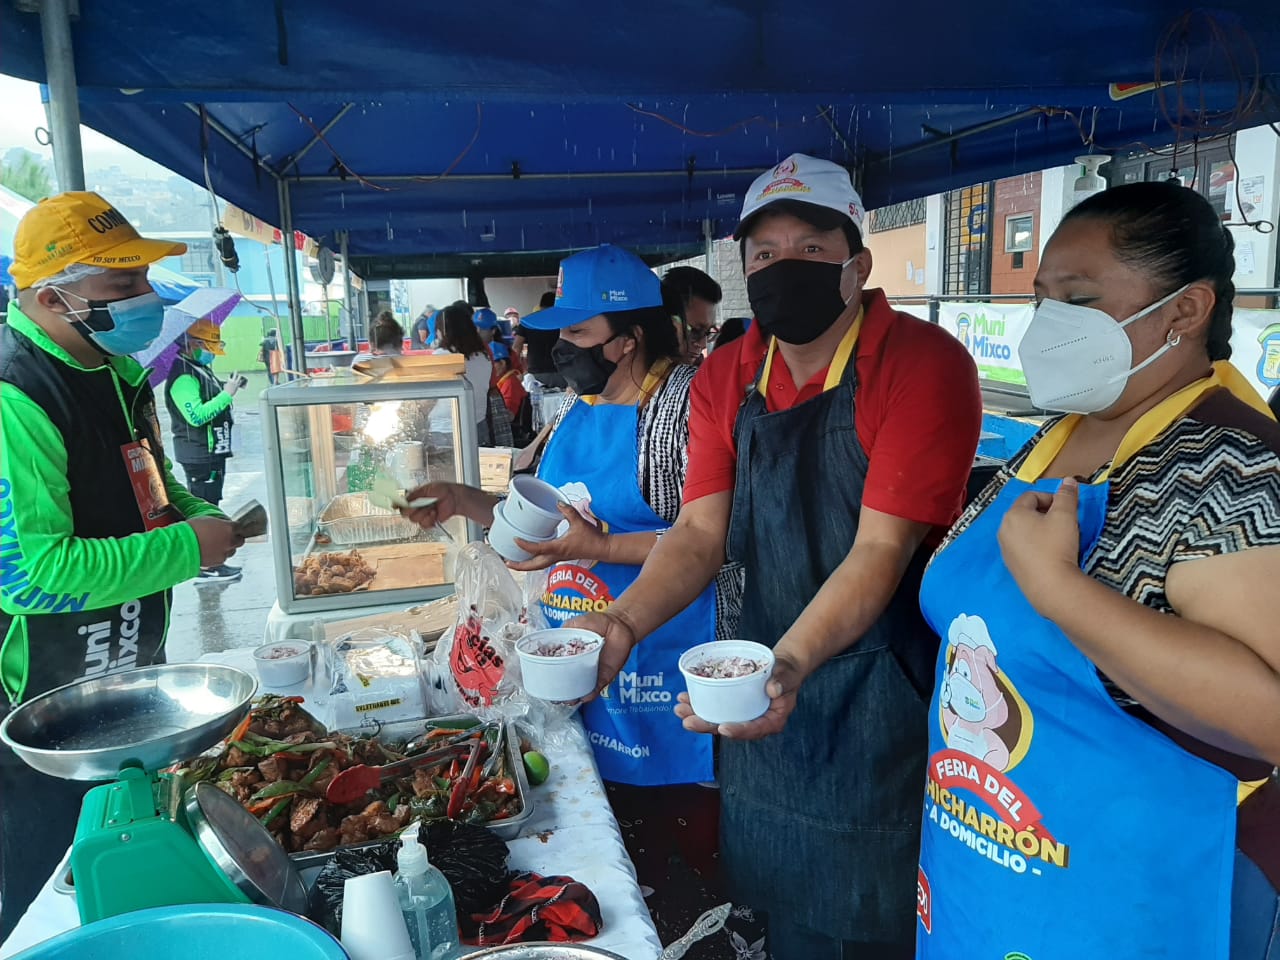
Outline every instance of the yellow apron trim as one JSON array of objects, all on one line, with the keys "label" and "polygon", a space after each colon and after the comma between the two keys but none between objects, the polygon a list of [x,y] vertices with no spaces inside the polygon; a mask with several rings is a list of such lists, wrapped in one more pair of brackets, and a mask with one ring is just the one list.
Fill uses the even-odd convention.
[{"label": "yellow apron trim", "polygon": [[[674,364],[672,360],[664,357],[656,361],[649,370],[641,386],[640,396],[636,400],[636,406],[644,406],[656,393],[667,378]],[[598,395],[587,395],[579,397],[579,400],[590,405],[595,405],[598,400]]]},{"label": "yellow apron trim", "polygon": [[1264,779],[1253,781],[1239,781],[1237,799],[1237,805],[1243,804],[1246,799],[1269,781],[1269,777]]},{"label": "yellow apron trim", "polygon": [[[839,384],[852,356],[864,317],[864,311],[860,309],[851,326],[840,342],[828,370],[822,392],[827,392]],[[767,397],[767,389],[776,348],[776,338],[771,338],[769,344],[764,366],[760,380],[759,392]],[[797,385],[799,390],[804,385]]]},{"label": "yellow apron trim", "polygon": [[[1143,415],[1127,432],[1111,462],[1100,479],[1106,480],[1113,471],[1149,444],[1172,423],[1194,407],[1206,393],[1218,389],[1226,389],[1238,399],[1274,421],[1274,416],[1265,402],[1246,378],[1227,361],[1214,362],[1212,375],[1195,382],[1168,397]],[[1082,418],[1080,414],[1069,414],[1047,432],[1029,454],[1017,473],[1018,480],[1032,483],[1039,480],[1060,452]]]}]

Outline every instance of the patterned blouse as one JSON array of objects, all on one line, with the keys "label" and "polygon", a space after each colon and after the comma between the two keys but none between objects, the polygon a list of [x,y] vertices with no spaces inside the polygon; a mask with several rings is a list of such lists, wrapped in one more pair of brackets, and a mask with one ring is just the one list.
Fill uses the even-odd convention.
[{"label": "patterned blouse", "polygon": [[[672,366],[647,402],[637,407],[637,481],[643,499],[664,522],[674,525],[681,507],[684,482],[688,467],[689,417],[689,387],[697,368],[687,365]],[[731,563],[722,567],[716,579],[717,620],[716,640],[737,639],[745,574],[741,564]],[[557,428],[578,398],[570,391],[553,420],[552,432]]]},{"label": "patterned blouse", "polygon": [[[1088,575],[1142,604],[1163,613],[1174,613],[1166,592],[1167,573],[1175,563],[1239,552],[1250,548],[1280,544],[1280,427],[1223,389],[1210,394],[1111,475],[1107,509],[1101,536],[1082,567]],[[1012,458],[958,520],[943,543],[943,549],[971,524],[1022,466],[1032,448],[1059,420],[1055,417]],[[1127,709],[1137,707],[1136,702],[1103,677],[1115,701]],[[1104,465],[1090,480],[1098,480],[1110,465]]]}]

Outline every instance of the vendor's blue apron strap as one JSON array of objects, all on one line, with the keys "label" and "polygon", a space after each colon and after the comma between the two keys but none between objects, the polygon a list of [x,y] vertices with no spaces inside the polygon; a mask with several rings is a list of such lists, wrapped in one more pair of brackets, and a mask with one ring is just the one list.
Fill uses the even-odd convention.
[{"label": "vendor's blue apron strap", "polygon": [[[685,649],[715,639],[716,602],[713,583],[689,607],[643,641],[601,697],[583,707],[582,716],[603,779],[643,786],[709,781],[713,775],[711,738],[687,732],[674,714],[675,696],[685,688],[676,662]],[[568,482],[583,482],[592,494],[591,509],[615,533],[662,531],[667,525],[644,501],[637,486],[637,417],[635,406],[576,402],[570,407],[548,443],[537,475],[558,487]],[[561,563],[552,568],[542,606],[548,622],[555,626],[590,610],[605,610],[637,578],[641,567],[628,565]]]},{"label": "vendor's blue apron strap", "polygon": [[[1179,960],[1228,960],[1237,781],[1224,770],[1181,749],[1153,728],[1121,710],[1103,688],[1094,666],[1059,629],[1030,606],[1003,563],[996,535],[1010,504],[1029,489],[1055,490],[1057,480],[1031,484],[1014,478],[966,531],[936,558],[923,584],[922,601],[927,617],[943,639],[928,725],[930,742],[918,893],[918,957],[929,960],[963,957],[1027,957],[1037,960],[1148,956]],[[1087,557],[1106,517],[1107,485],[1080,488],[1081,555]]]},{"label": "vendor's blue apron strap", "polygon": [[[722,855],[733,898],[839,940],[909,944],[913,933],[915,874],[913,863],[918,846],[920,773],[925,759],[924,699],[904,674],[903,659],[934,659],[914,600],[918,582],[907,579],[899,590],[909,602],[894,604],[848,652],[832,659],[807,679],[783,732],[756,742],[722,741],[719,777],[723,788]],[[839,385],[789,410],[769,414],[760,390],[749,391],[736,427],[738,464],[729,538],[730,557],[747,565],[741,635],[773,647],[852,549],[869,461],[854,431],[855,364],[849,361]]]}]

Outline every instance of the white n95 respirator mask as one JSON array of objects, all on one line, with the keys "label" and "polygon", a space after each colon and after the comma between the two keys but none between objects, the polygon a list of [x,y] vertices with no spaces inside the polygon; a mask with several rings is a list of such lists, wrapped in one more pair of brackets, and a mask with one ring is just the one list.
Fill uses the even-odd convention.
[{"label": "white n95 respirator mask", "polygon": [[1177,339],[1168,340],[1148,358],[1134,367],[1131,342],[1125,332],[1126,327],[1157,310],[1183,293],[1190,283],[1120,322],[1100,309],[1048,299],[1041,301],[1018,348],[1019,357],[1033,404],[1042,409],[1069,413],[1090,414],[1106,410],[1118,400],[1131,376],[1156,361],[1177,343]]}]

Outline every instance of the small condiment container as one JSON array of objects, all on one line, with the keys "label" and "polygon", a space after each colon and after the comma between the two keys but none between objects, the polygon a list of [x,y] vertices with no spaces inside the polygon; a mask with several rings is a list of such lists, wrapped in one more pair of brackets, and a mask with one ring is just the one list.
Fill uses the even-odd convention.
[{"label": "small condiment container", "polygon": [[304,641],[286,640],[264,644],[253,651],[253,656],[258,675],[263,684],[268,687],[288,687],[304,682],[311,673],[311,646]]},{"label": "small condiment container", "polygon": [[[748,722],[761,716],[769,709],[770,701],[766,688],[775,660],[773,651],[764,645],[748,641],[710,641],[690,649],[679,657],[678,666],[685,679],[691,707],[697,716],[708,723],[716,724]],[[758,669],[749,674],[730,677],[706,677],[694,671],[700,667],[720,661],[735,659],[749,661],[758,665]]]},{"label": "small condiment container", "polygon": [[[554,628],[531,632],[515,643],[519,655],[524,688],[530,696],[552,702],[569,702],[579,700],[595,692],[599,658],[605,642],[601,636],[591,631],[574,628]],[[579,652],[545,653],[549,650],[570,650],[579,646],[583,648]]]}]

